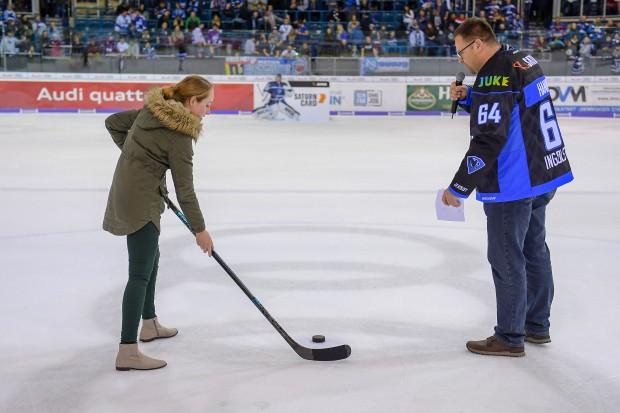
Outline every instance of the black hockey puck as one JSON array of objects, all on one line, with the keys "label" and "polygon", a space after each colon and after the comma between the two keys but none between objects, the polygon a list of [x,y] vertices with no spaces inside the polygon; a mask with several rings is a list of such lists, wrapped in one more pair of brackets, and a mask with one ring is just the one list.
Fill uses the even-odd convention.
[{"label": "black hockey puck", "polygon": [[321,343],[325,342],[325,336],[323,335],[315,335],[312,337],[312,341],[316,343]]}]

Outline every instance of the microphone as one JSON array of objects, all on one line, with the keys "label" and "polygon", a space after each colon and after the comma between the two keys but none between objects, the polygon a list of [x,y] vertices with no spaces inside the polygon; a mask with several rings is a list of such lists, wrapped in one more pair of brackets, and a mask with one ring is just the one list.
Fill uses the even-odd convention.
[{"label": "microphone", "polygon": [[[456,86],[461,86],[463,81],[466,75],[462,72],[458,72],[456,75],[456,80],[455,82]],[[455,113],[456,113],[458,105],[458,100],[454,100],[452,103],[451,110],[452,117],[453,119]]]}]

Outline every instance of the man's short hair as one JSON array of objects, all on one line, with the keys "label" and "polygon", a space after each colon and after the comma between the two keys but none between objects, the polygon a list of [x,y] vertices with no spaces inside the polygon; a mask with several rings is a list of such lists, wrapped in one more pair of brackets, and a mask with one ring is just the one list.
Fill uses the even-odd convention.
[{"label": "man's short hair", "polygon": [[476,39],[480,39],[487,42],[489,40],[497,42],[497,39],[491,27],[485,19],[473,17],[466,20],[458,26],[454,33],[454,37],[462,37],[464,41],[471,41]]}]

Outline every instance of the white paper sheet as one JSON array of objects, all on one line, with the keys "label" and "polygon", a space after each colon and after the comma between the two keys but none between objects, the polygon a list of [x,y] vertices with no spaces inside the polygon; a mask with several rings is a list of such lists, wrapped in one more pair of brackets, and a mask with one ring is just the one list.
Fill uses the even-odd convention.
[{"label": "white paper sheet", "polygon": [[439,189],[437,193],[436,202],[436,212],[438,220],[453,221],[465,221],[464,210],[464,203],[465,199],[460,199],[460,207],[447,206],[442,203],[442,196],[445,189]]}]

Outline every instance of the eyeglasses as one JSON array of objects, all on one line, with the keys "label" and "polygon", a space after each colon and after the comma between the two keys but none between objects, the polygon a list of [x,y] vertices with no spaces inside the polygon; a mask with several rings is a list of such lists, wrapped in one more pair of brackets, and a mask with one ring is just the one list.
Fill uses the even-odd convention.
[{"label": "eyeglasses", "polygon": [[472,45],[478,40],[482,40],[480,39],[475,39],[475,40],[471,42],[466,46],[461,49],[461,50],[457,52],[458,57],[461,59],[463,59],[462,53],[468,48]]}]

